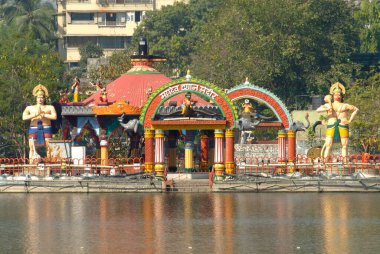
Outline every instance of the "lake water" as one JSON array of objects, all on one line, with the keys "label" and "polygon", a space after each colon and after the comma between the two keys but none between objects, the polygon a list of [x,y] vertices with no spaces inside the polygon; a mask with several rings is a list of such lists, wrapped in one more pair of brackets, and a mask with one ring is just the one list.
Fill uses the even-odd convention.
[{"label": "lake water", "polygon": [[232,193],[150,193],[44,194],[0,194],[0,253],[183,253],[344,253],[380,253],[380,194],[374,193]]}]

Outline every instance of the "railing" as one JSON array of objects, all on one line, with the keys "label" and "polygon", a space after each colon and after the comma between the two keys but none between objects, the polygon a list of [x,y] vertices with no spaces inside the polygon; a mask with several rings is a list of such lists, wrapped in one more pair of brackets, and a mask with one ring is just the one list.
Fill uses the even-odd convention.
[{"label": "railing", "polygon": [[144,172],[143,158],[138,157],[132,158],[110,158],[106,160],[102,160],[98,158],[89,157],[84,159],[69,159],[57,161],[54,161],[43,159],[32,161],[26,158],[0,158],[0,175],[8,174],[9,175],[19,175],[32,174],[41,176],[56,175],[64,175],[68,176],[83,175],[98,175],[111,176],[124,175],[139,174]]},{"label": "railing", "polygon": [[329,174],[350,175],[357,172],[378,176],[380,167],[380,155],[372,155],[368,160],[360,155],[351,155],[344,158],[340,156],[333,156],[329,162],[324,162],[319,159],[313,160],[304,155],[300,155],[295,162],[288,162],[279,160],[277,157],[267,157],[245,156],[237,157],[235,160],[236,166],[235,173],[239,175],[240,174],[251,175],[272,176],[283,174],[298,172],[303,175],[309,175],[309,176],[322,174]]}]

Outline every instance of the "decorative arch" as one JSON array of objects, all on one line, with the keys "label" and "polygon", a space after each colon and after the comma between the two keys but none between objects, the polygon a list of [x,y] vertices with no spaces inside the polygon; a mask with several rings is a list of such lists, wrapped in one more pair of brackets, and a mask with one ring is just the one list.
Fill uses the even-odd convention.
[{"label": "decorative arch", "polygon": [[245,98],[251,98],[265,104],[269,108],[274,112],[277,118],[282,124],[285,129],[289,129],[292,125],[293,121],[290,113],[282,101],[275,95],[271,92],[263,88],[257,86],[247,81],[240,85],[236,86],[229,90],[227,94],[232,101]]},{"label": "decorative arch", "polygon": [[234,128],[238,115],[235,107],[226,93],[218,87],[206,81],[192,78],[181,78],[170,82],[154,91],[149,97],[142,109],[142,112],[140,118],[140,122],[144,128],[152,128],[152,121],[159,107],[164,103],[174,96],[183,93],[189,92],[204,96],[206,97],[221,109],[222,113],[226,120],[226,128]]}]

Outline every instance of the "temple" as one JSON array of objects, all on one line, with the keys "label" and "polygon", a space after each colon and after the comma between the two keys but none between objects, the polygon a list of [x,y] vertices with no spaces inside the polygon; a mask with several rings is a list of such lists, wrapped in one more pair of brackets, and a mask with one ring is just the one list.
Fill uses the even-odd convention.
[{"label": "temple", "polygon": [[[158,177],[165,177],[167,172],[206,172],[215,171],[215,179],[223,179],[224,176],[235,172],[236,150],[235,145],[244,146],[250,138],[251,131],[256,128],[275,129],[278,134],[270,143],[275,146],[279,161],[293,161],[295,157],[295,137],[291,127],[293,123],[289,112],[279,98],[267,90],[251,84],[248,80],[228,90],[221,89],[219,85],[193,77],[189,70],[185,77],[172,80],[154,69],[153,63],[166,60],[160,57],[149,55],[147,41],[140,37],[138,54],[131,56],[133,67],[126,73],[82,101],[62,103],[62,137],[73,147],[86,147],[80,156],[72,154],[73,158],[82,158],[92,156],[100,159],[102,165],[108,165],[111,158],[142,158],[145,172],[153,173]],[[250,101],[255,101],[264,105],[273,112],[273,118],[263,116],[253,109]],[[288,141],[288,153],[286,146]],[[240,103],[245,101],[246,105]]]}]

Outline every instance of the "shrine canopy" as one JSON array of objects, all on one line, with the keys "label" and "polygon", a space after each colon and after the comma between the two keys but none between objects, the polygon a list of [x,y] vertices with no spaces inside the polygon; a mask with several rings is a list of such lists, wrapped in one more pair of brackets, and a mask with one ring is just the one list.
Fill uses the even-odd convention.
[{"label": "shrine canopy", "polygon": [[[230,129],[234,129],[237,118],[237,112],[232,102],[225,92],[217,86],[206,81],[192,78],[189,74],[186,77],[174,80],[154,91],[147,100],[142,109],[140,118],[140,122],[145,129],[184,130],[182,129],[193,130]],[[186,115],[183,110],[184,104],[166,106],[168,101],[178,101],[179,99],[186,100],[185,97],[191,98],[192,100],[196,98],[197,102],[192,108],[193,115]]]}]

